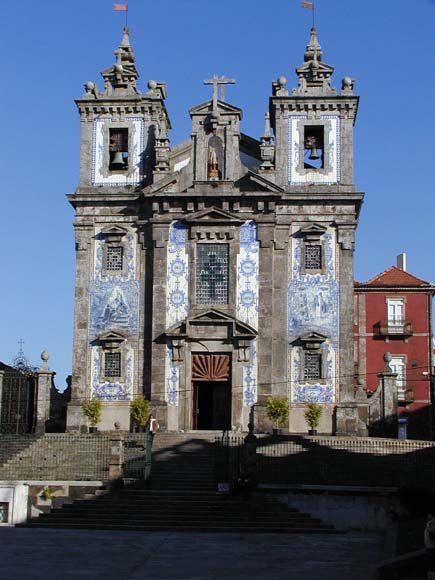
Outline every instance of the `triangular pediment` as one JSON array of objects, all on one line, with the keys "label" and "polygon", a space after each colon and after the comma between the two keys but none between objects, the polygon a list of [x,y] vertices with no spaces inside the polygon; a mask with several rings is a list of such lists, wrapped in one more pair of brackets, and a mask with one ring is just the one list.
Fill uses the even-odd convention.
[{"label": "triangular pediment", "polygon": [[[189,110],[190,115],[206,115],[211,114],[213,106],[213,101],[208,101],[198,105],[194,107]],[[217,105],[219,112],[225,114],[236,114],[242,117],[242,111],[241,109],[230,104],[229,103],[218,100]]]},{"label": "triangular pediment", "polygon": [[108,240],[119,240],[123,237],[128,233],[126,229],[123,228],[116,225],[103,229],[99,234]]},{"label": "triangular pediment", "polygon": [[[334,71],[334,67],[331,66],[317,60],[316,63],[316,69],[317,75],[320,71],[320,73],[326,73],[331,76]],[[310,60],[299,66],[296,70],[297,73],[306,73],[312,71],[312,62],[314,62]]]},{"label": "triangular pediment", "polygon": [[206,222],[216,224],[229,224],[227,223],[240,224],[244,222],[237,216],[231,213],[221,209],[213,206],[213,207],[205,209],[195,213],[190,214],[185,218],[185,222],[188,223]]},{"label": "triangular pediment", "polygon": [[319,333],[312,331],[314,332],[309,332],[305,334],[300,337],[300,340],[305,342],[312,341],[323,342],[327,340],[326,336]]},{"label": "triangular pediment", "polygon": [[126,340],[127,337],[123,334],[119,332],[111,330],[100,334],[96,338],[94,342],[105,345],[111,344],[118,345]]},{"label": "triangular pediment", "polygon": [[301,234],[305,236],[312,235],[316,235],[320,236],[324,234],[326,231],[326,227],[322,225],[315,223],[313,223],[299,230],[300,234]]},{"label": "triangular pediment", "polygon": [[328,339],[327,336],[321,334],[314,331],[306,333],[295,340],[293,344],[301,346],[305,349],[311,350],[312,349],[320,349],[321,345]]},{"label": "triangular pediment", "polygon": [[250,181],[256,184],[256,186],[260,186],[264,190],[268,192],[280,194],[284,192],[284,191],[281,187],[270,181],[261,175],[260,175],[249,170],[247,175]]}]

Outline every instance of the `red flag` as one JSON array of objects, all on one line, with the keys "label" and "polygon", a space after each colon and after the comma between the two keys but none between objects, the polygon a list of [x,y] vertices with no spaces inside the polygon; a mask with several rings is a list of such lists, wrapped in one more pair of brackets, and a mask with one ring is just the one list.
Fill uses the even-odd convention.
[{"label": "red flag", "polygon": [[114,5],[113,3],[113,10],[118,11],[128,11],[128,5],[126,4],[115,3]]},{"label": "red flag", "polygon": [[304,8],[306,8],[312,10],[314,9],[314,3],[312,2],[304,1],[304,0],[301,2],[301,6]]}]

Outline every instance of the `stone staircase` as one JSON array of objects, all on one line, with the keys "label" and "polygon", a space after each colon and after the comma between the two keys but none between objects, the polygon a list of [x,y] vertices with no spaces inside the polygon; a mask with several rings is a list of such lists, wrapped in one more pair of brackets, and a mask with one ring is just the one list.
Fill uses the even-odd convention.
[{"label": "stone staircase", "polygon": [[[92,499],[81,500],[52,511],[28,522],[26,527],[161,531],[188,532],[333,533],[335,529],[308,515],[287,507],[276,499],[256,491],[249,498],[216,493],[214,440],[217,433],[193,433],[179,434],[159,433],[154,439],[152,475],[148,484],[127,479],[122,488],[109,492],[99,490]],[[139,450],[146,438],[143,434],[128,437],[136,445],[131,447]],[[130,460],[134,461],[134,455],[129,454]]]},{"label": "stone staircase", "polygon": [[0,480],[45,480],[104,480],[108,478],[108,462],[109,446],[107,436],[60,434],[47,434],[42,436],[32,436],[16,438],[9,442],[4,453],[6,460],[0,466]]}]

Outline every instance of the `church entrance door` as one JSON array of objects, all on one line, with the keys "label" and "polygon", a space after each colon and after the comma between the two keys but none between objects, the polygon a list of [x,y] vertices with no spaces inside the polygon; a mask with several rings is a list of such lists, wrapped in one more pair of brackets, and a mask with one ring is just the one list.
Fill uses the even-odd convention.
[{"label": "church entrance door", "polygon": [[192,358],[193,411],[192,418],[193,430],[227,430],[231,428],[231,391],[230,368],[230,355],[198,355],[194,354]]}]

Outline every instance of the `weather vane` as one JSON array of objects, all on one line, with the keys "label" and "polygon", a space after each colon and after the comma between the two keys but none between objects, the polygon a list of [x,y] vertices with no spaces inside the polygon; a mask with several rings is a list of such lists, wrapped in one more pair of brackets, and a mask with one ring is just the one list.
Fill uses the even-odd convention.
[{"label": "weather vane", "polygon": [[126,4],[120,3],[116,3],[114,4],[113,5],[113,10],[116,11],[120,11],[125,12],[126,21],[125,22],[125,26],[128,26],[128,5]]},{"label": "weather vane", "polygon": [[302,0],[301,5],[304,8],[308,9],[312,11],[312,26],[315,27],[315,3],[313,2]]}]

